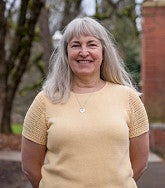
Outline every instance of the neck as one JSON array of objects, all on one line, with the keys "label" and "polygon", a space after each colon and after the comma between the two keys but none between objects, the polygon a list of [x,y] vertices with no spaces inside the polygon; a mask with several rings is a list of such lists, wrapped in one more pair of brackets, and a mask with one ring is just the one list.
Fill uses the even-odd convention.
[{"label": "neck", "polygon": [[78,79],[73,79],[72,82],[72,91],[76,93],[85,93],[94,92],[102,88],[105,84],[105,82],[101,79],[99,78],[94,80],[90,79],[85,79],[87,80],[83,79],[84,80]]}]

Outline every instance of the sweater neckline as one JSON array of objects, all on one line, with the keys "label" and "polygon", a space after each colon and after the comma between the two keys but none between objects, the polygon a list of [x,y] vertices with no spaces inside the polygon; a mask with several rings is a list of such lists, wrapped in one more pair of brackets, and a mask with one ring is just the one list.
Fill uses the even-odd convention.
[{"label": "sweater neckline", "polygon": [[105,85],[103,87],[96,91],[84,93],[78,93],[71,91],[71,94],[75,95],[76,94],[78,96],[83,96],[91,94],[93,95],[94,94],[100,93],[101,92],[107,87],[108,83],[109,82],[105,81]]}]

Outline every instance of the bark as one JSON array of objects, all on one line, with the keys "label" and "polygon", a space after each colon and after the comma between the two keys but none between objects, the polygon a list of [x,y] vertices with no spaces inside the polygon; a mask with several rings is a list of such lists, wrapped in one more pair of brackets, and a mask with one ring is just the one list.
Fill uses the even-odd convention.
[{"label": "bark", "polygon": [[[13,41],[10,48],[10,53],[7,59],[3,62],[2,63],[6,65],[7,65],[6,70],[5,72],[4,70],[4,75],[1,77],[5,78],[5,87],[3,97],[3,104],[1,109],[0,130],[2,132],[6,133],[10,133],[11,131],[10,125],[11,121],[11,114],[13,102],[15,95],[22,77],[26,69],[30,56],[32,44],[34,38],[35,32],[35,26],[37,22],[40,12],[41,9],[43,5],[43,1],[41,0],[36,0],[30,1],[26,0],[28,1],[21,1],[21,7],[16,30]],[[0,96],[1,98],[1,94],[0,92]]]},{"label": "bark", "polygon": [[[5,9],[6,3],[3,1],[1,1],[0,4],[0,26],[1,24],[0,31],[0,50],[1,48],[0,53],[0,119],[2,119],[2,116],[3,108],[5,105],[4,101],[5,101],[6,94],[5,90],[6,92],[6,79],[7,67],[5,63],[5,44],[6,28],[6,24],[5,13]],[[2,129],[2,125],[0,122],[0,132]]]},{"label": "bark", "polygon": [[41,45],[43,49],[43,52],[42,59],[45,64],[47,69],[48,69],[49,63],[49,61],[53,48],[51,36],[49,28],[49,20],[48,9],[47,11],[46,6],[43,6],[39,19],[40,34],[41,40]]},{"label": "bark", "polygon": [[65,5],[64,9],[63,18],[61,23],[61,27],[60,30],[63,30],[66,25],[73,19],[77,17],[77,16],[80,12],[81,6],[81,1],[83,0],[65,0]]}]

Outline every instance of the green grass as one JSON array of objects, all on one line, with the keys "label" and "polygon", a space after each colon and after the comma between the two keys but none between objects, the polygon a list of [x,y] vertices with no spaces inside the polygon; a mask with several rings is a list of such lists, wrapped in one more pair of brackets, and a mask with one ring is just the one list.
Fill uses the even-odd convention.
[{"label": "green grass", "polygon": [[22,132],[22,128],[23,128],[22,124],[12,124],[11,127],[13,134],[21,134]]}]

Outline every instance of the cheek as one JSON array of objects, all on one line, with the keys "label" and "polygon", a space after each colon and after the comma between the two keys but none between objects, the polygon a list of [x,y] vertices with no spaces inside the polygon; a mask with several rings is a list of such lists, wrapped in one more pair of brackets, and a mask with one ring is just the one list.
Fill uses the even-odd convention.
[{"label": "cheek", "polygon": [[103,59],[103,55],[104,51],[103,53],[103,48],[100,48],[96,50],[95,53],[95,57],[100,60],[102,61]]},{"label": "cheek", "polygon": [[103,59],[103,53],[99,51],[98,52],[97,54],[96,52],[95,58],[99,60],[101,63]]},{"label": "cheek", "polygon": [[75,51],[68,50],[68,59],[71,60],[75,59],[77,56],[77,52]]},{"label": "cheek", "polygon": [[69,65],[72,70],[73,71],[75,67],[76,63],[75,64],[76,58],[77,57],[75,53],[71,52],[68,52],[68,61]]}]

